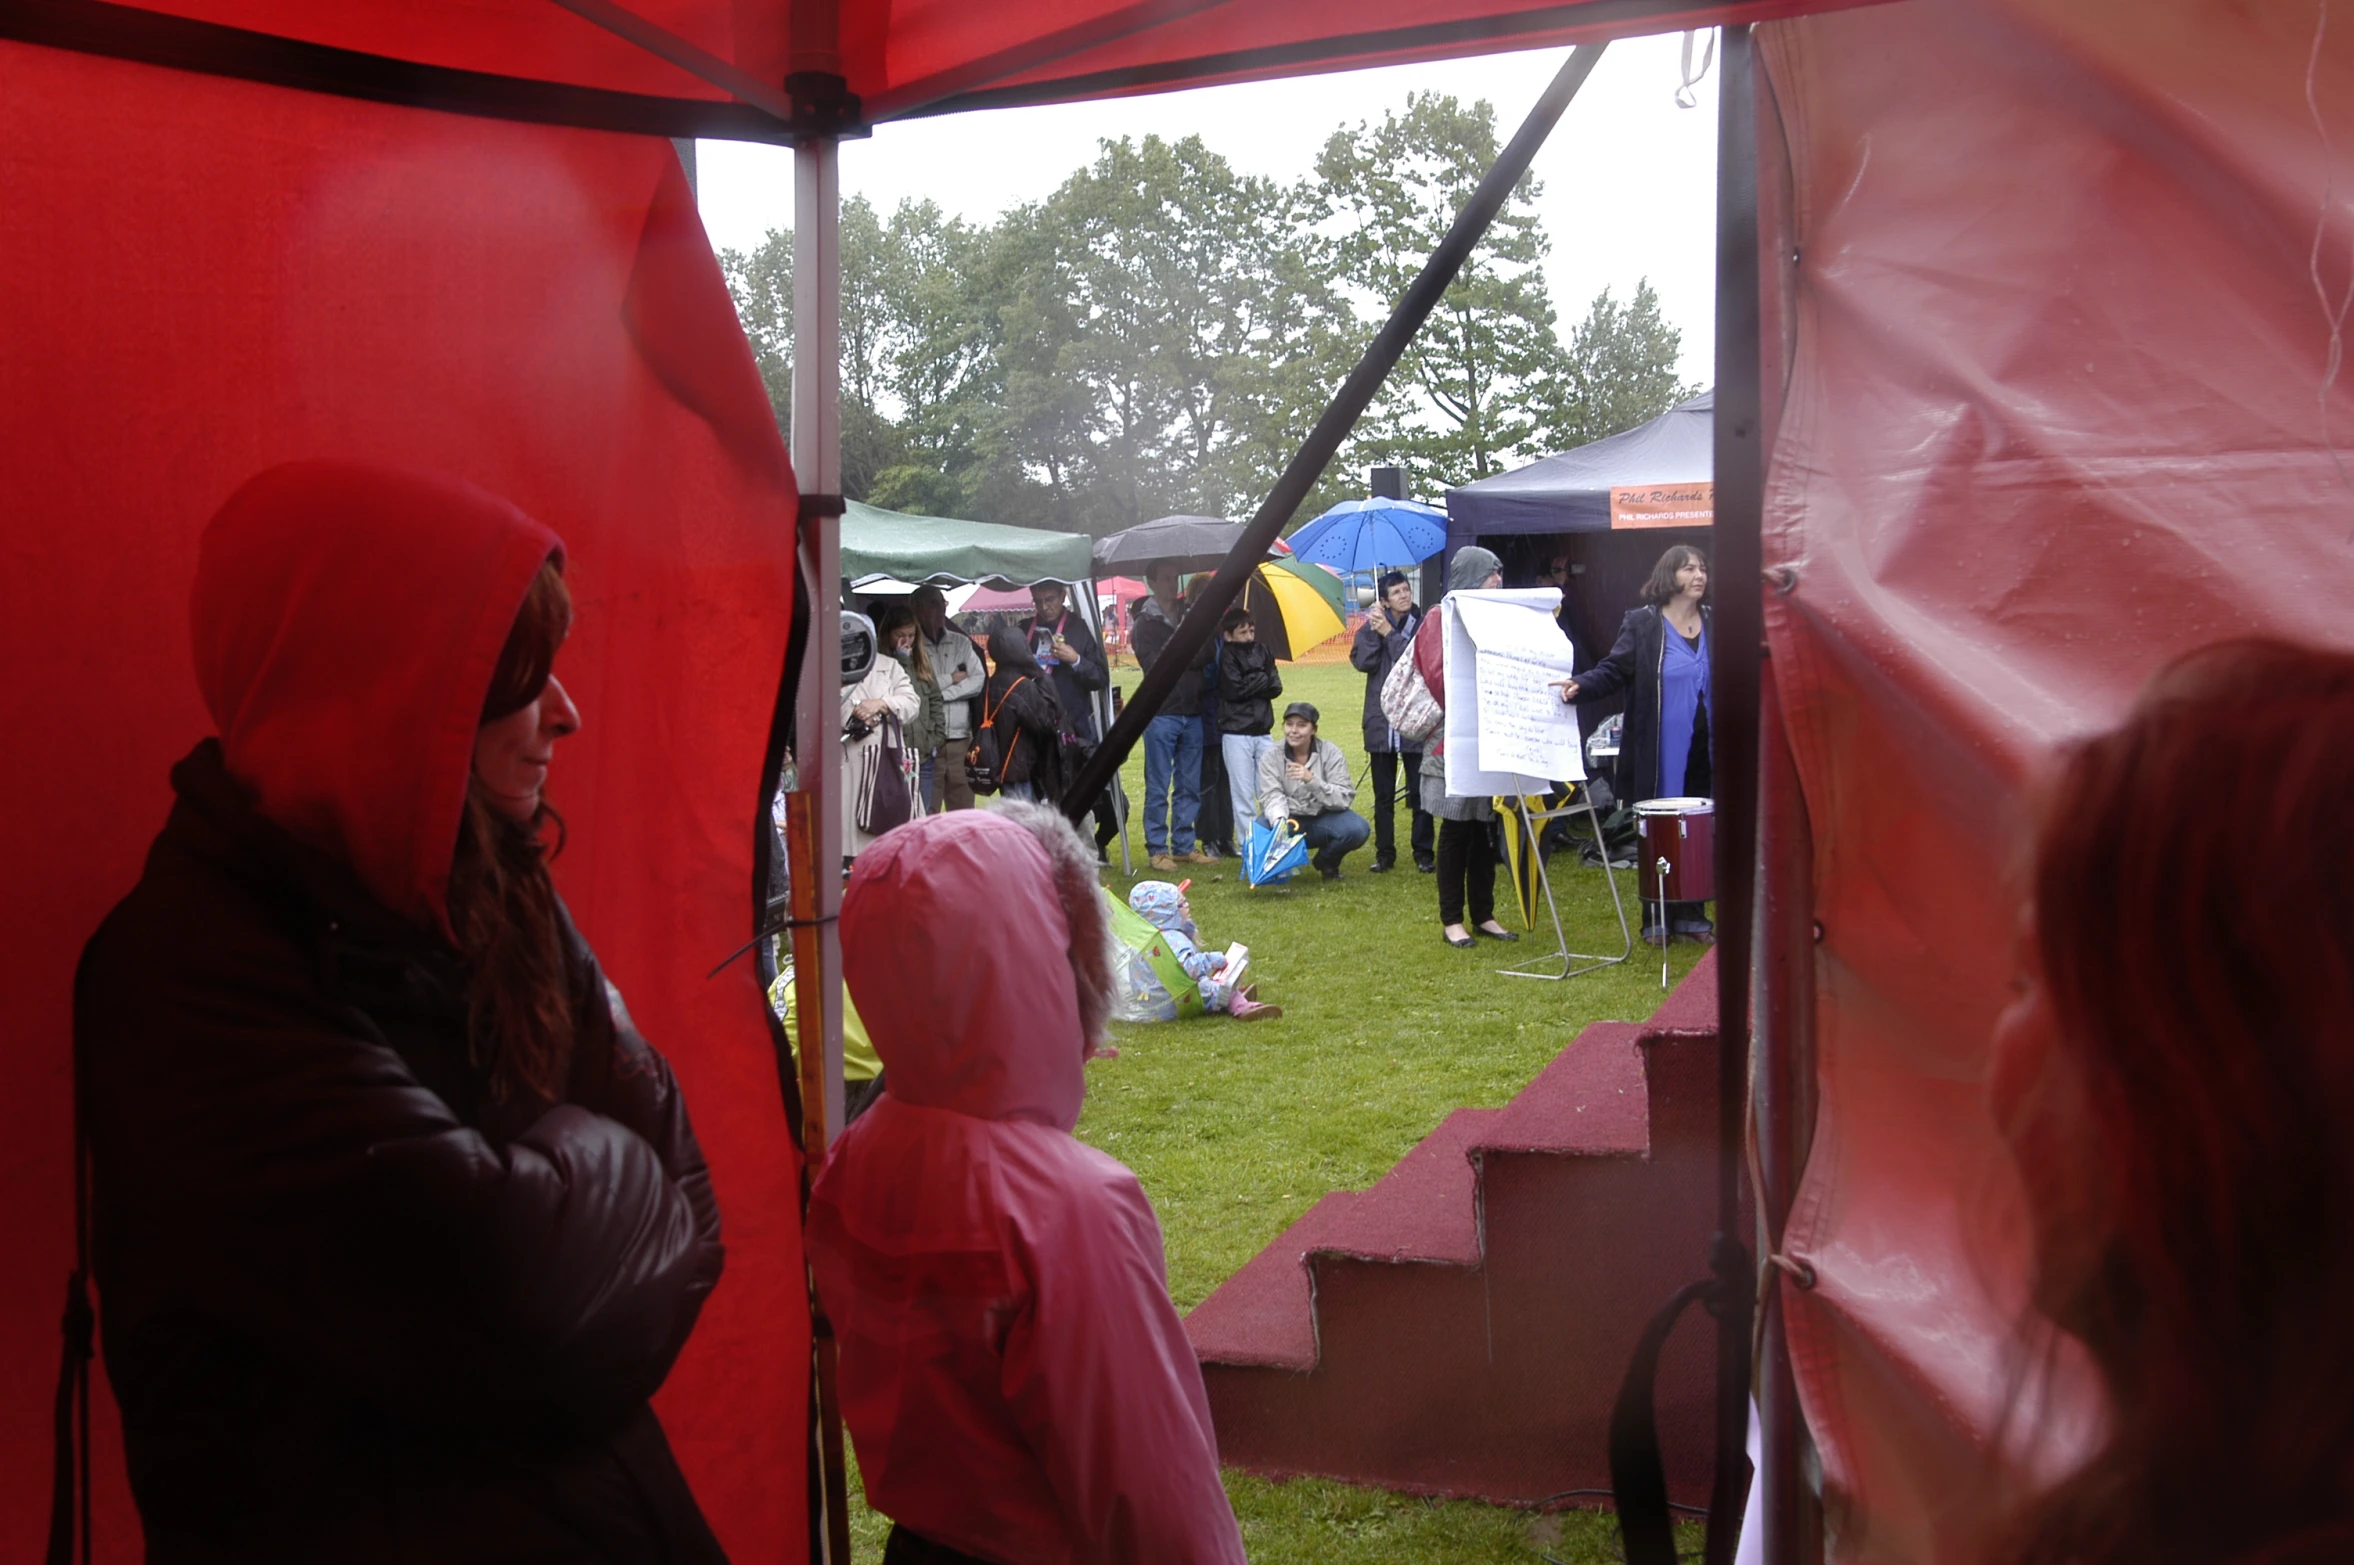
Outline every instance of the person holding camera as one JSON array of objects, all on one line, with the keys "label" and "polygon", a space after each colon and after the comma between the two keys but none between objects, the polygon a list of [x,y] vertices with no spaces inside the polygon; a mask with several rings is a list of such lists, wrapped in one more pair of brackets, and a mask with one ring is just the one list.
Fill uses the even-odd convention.
[{"label": "person holding camera", "polygon": [[[876,837],[859,826],[857,804],[858,784],[865,768],[875,763],[889,736],[884,719],[906,726],[918,716],[923,703],[904,665],[879,649],[871,668],[860,680],[841,689],[839,716],[844,728],[841,770],[842,838],[845,869]],[[903,727],[897,741],[905,743]]]}]

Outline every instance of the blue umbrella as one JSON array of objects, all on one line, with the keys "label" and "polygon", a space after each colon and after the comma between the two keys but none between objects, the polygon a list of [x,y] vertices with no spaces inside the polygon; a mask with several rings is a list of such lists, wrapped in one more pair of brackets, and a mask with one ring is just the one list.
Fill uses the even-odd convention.
[{"label": "blue umbrella", "polygon": [[1297,559],[1324,565],[1345,576],[1370,574],[1414,565],[1442,551],[1447,539],[1447,513],[1439,508],[1412,501],[1378,497],[1341,503],[1294,533],[1288,541]]}]

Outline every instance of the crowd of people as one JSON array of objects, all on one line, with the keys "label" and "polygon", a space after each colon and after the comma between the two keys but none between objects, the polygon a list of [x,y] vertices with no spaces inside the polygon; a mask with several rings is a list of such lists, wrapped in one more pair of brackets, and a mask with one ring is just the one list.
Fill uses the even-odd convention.
[{"label": "crowd of people", "polygon": [[[950,621],[942,589],[926,585],[906,600],[884,602],[875,615],[880,654],[871,670],[841,689],[843,842],[846,872],[883,832],[925,815],[975,806],[975,761],[984,759],[978,789],[1012,800],[1058,804],[1101,738],[1095,700],[1110,684],[1103,644],[1060,582],[1032,587],[1033,614],[969,630]],[[1283,679],[1249,611],[1228,611],[1204,661],[1185,671],[1145,729],[1143,823],[1147,861],[1155,871],[1222,863],[1248,847],[1252,823],[1297,824],[1324,879],[1339,879],[1342,859],[1365,843],[1374,828],[1353,809],[1356,785],[1337,746],[1316,738],[1317,710],[1307,702],[1287,706],[1279,742],[1275,710]],[[1133,606],[1132,644],[1144,672],[1157,665],[1190,607],[1173,563],[1147,570],[1148,595]],[[1094,811],[1097,858],[1104,863],[1118,823],[1108,789]],[[1428,818],[1416,807],[1417,859],[1429,859]],[[893,766],[906,778],[905,802],[876,780]],[[1385,850],[1372,867],[1387,871],[1395,855]]]},{"label": "crowd of people", "polygon": [[[1277,729],[1283,678],[1248,609],[1226,610],[1206,655],[1174,682],[1145,728],[1142,821],[1147,863],[1156,872],[1216,864],[1250,850],[1253,826],[1298,830],[1321,877],[1338,880],[1347,856],[1372,842],[1371,873],[1389,873],[1398,865],[1397,814],[1406,813],[1407,848],[1417,869],[1435,876],[1441,937],[1456,948],[1519,938],[1495,916],[1500,821],[1491,800],[1448,793],[1441,735],[1407,736],[1384,710],[1382,694],[1399,662],[1411,660],[1432,696],[1443,703],[1445,651],[1440,616],[1417,604],[1412,580],[1395,569],[1382,575],[1349,647],[1349,664],[1366,676],[1360,726],[1372,788],[1360,811],[1358,782],[1338,747],[1316,736],[1320,715],[1312,703],[1290,702]],[[1010,799],[1057,803],[1101,736],[1094,703],[1111,679],[1102,644],[1061,583],[1034,586],[1032,615],[970,632],[948,622],[942,590],[928,586],[883,608],[877,622],[884,658],[841,696],[846,735],[842,794],[846,867],[889,825],[974,803],[971,758],[986,755],[983,786]],[[1584,707],[1623,702],[1623,732],[1609,784],[1619,802],[1710,794],[1708,565],[1698,548],[1677,544],[1663,554],[1608,654],[1559,685],[1561,700]],[[1162,561],[1144,572],[1148,594],[1132,607],[1130,641],[1143,671],[1157,667],[1191,608],[1177,564]],[[1712,936],[1705,903],[1643,901],[1642,938],[1655,943]],[[1501,586],[1501,561],[1474,545],[1456,551],[1449,564],[1449,591]],[[909,778],[908,809],[876,815],[878,753],[894,754]],[[1108,792],[1094,813],[1099,862],[1118,826]]]}]

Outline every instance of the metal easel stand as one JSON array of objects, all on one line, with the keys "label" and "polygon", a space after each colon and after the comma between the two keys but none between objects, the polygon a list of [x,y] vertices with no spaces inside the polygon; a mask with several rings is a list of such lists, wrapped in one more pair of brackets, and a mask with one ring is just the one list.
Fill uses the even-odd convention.
[{"label": "metal easel stand", "polygon": [[[1557,951],[1498,971],[1501,976],[1555,981],[1631,960],[1635,943],[1604,839],[1601,820],[1592,802],[1590,789],[1580,784],[1576,801],[1551,810],[1534,808],[1529,795],[1519,794],[1521,829],[1528,834],[1528,852],[1532,855],[1556,936]],[[1542,828],[1547,822],[1583,811],[1587,816],[1597,844],[1602,847],[1602,867],[1610,887],[1623,941],[1622,953],[1613,956],[1571,952],[1560,921],[1541,845]],[[1559,963],[1559,972],[1535,970]]]}]

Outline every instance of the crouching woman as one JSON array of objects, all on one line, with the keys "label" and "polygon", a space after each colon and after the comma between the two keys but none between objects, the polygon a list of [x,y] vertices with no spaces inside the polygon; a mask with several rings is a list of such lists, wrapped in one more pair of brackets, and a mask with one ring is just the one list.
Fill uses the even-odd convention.
[{"label": "crouching woman", "polygon": [[1111,1002],[1109,926],[1091,850],[1056,812],[1022,803],[926,818],[887,836],[859,860],[840,915],[847,981],[885,1067],[883,1094],[838,1140],[813,1188],[808,1243],[817,1289],[840,1341],[840,1395],[870,1505],[897,1522],[884,1558],[893,1565],[975,1560],[1019,1565],[1241,1565],[1244,1549],[1218,1474],[1215,1440],[1201,1374],[1167,1290],[1161,1232],[1130,1170],[1072,1136],[1084,1095],[1083,1064],[1102,1035]]},{"label": "crouching woman", "polygon": [[1292,702],[1284,713],[1282,742],[1263,751],[1259,757],[1257,787],[1260,817],[1275,826],[1288,818],[1298,824],[1315,866],[1327,882],[1341,879],[1340,862],[1347,854],[1364,845],[1372,833],[1369,823],[1350,808],[1355,792],[1347,761],[1338,747],[1318,736],[1319,711],[1311,702]]}]

